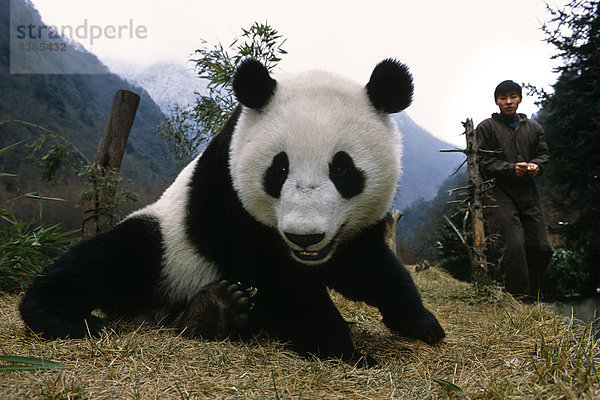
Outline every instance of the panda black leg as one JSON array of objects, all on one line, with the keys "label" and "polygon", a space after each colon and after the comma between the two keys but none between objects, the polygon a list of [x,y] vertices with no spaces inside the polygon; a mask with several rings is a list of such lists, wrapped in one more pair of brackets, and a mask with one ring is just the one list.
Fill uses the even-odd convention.
[{"label": "panda black leg", "polygon": [[44,299],[45,295],[33,289],[28,291],[21,301],[20,308],[20,312],[28,328],[34,333],[46,339],[68,338],[80,338],[88,336],[98,337],[106,328],[104,322],[99,318],[92,315],[88,312],[71,310],[66,307],[56,307],[48,306],[48,302],[39,300]]},{"label": "panda black leg", "polygon": [[288,327],[292,346],[296,351],[305,356],[315,356],[321,359],[340,359],[349,364],[365,367],[370,367],[378,364],[371,356],[362,354],[355,348],[350,336],[350,331],[348,325],[330,299],[331,307],[327,306],[322,314],[317,309],[306,307],[301,311],[308,314],[295,314],[306,316],[306,319],[298,317],[293,326]]},{"label": "panda black leg", "polygon": [[225,280],[204,286],[190,303],[182,314],[175,320],[175,326],[182,331],[183,336],[196,337],[201,337],[205,339],[221,339],[244,334],[248,323],[248,316],[252,303],[253,290],[249,289],[244,289],[238,284]]},{"label": "panda black leg", "polygon": [[[369,304],[378,307],[383,317],[384,324],[392,330],[403,336],[418,339],[430,344],[434,344],[442,340],[446,334],[436,318],[423,304],[419,293],[409,272],[400,262],[378,235],[373,234],[375,242],[368,252],[348,252],[339,264],[343,269],[343,273],[335,269],[330,270],[326,276],[327,284],[353,300],[364,301]],[[369,272],[365,275],[366,266]]]},{"label": "panda black leg", "polygon": [[414,284],[409,272],[401,265],[402,271],[395,271],[394,275],[403,277],[394,282],[387,282],[388,289],[382,295],[380,300],[377,305],[383,317],[383,321],[386,326],[392,330],[403,336],[417,339],[429,344],[435,344],[441,341],[445,337],[445,333],[442,327],[436,318],[423,304],[417,289]]},{"label": "panda black leg", "polygon": [[88,269],[77,262],[78,257],[72,258],[73,252],[77,253],[88,244],[81,244],[45,268],[43,272],[34,279],[27,289],[21,300],[19,308],[22,319],[31,331],[46,339],[67,338],[81,338],[89,335],[98,336],[105,327],[103,322],[98,318],[91,315],[91,311],[100,305],[95,303],[96,296],[94,286],[98,282]]},{"label": "panda black leg", "polygon": [[316,357],[320,359],[340,359],[352,365],[371,366],[376,364],[375,360],[358,352],[353,345],[348,324],[343,318],[333,302],[324,286],[310,277],[292,276],[288,278],[294,285],[279,285],[267,293],[259,291],[257,298],[256,311],[256,317],[261,318],[269,332],[273,334],[280,340],[289,344],[293,350],[306,357]]},{"label": "panda black leg", "polygon": [[403,336],[417,339],[429,344],[435,344],[441,341],[445,336],[445,332],[435,316],[426,308],[408,270],[393,256],[395,262],[389,264],[382,272],[382,276],[389,277],[378,284],[383,289],[377,305],[382,314],[384,324],[393,331]]},{"label": "panda black leg", "polygon": [[21,300],[20,311],[23,321],[35,333],[49,339],[66,337],[79,338],[90,335],[97,336],[105,329],[104,323],[90,313],[97,309],[118,317],[134,316],[160,302],[155,296],[153,289],[160,275],[160,265],[162,255],[160,229],[157,223],[149,218],[130,218],[109,231],[78,243],[47,267],[33,280]]}]

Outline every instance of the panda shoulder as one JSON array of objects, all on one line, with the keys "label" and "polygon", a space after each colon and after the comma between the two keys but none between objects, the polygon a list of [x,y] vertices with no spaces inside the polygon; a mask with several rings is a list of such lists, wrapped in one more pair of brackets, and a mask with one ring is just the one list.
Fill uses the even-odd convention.
[{"label": "panda shoulder", "polygon": [[196,166],[201,155],[199,155],[182,170],[174,181],[162,194],[157,201],[128,215],[125,220],[133,218],[155,218],[162,226],[166,221],[175,219],[178,220],[185,215],[186,206],[189,196],[190,186]]}]

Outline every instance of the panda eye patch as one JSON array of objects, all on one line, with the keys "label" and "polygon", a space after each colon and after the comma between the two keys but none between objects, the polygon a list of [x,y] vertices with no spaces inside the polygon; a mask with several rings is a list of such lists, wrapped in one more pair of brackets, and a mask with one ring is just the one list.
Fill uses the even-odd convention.
[{"label": "panda eye patch", "polygon": [[287,154],[284,152],[279,152],[273,159],[272,163],[266,171],[263,178],[263,186],[266,193],[275,198],[279,198],[280,196],[282,187],[287,179],[289,171],[289,160]]},{"label": "panda eye patch", "polygon": [[364,173],[356,167],[351,156],[347,152],[341,151],[334,155],[333,159],[329,165],[329,177],[342,197],[348,199],[361,193],[364,189],[366,179]]},{"label": "panda eye patch", "polygon": [[335,165],[331,167],[330,171],[330,175],[331,177],[340,178],[344,176],[348,171],[348,169],[343,165]]}]

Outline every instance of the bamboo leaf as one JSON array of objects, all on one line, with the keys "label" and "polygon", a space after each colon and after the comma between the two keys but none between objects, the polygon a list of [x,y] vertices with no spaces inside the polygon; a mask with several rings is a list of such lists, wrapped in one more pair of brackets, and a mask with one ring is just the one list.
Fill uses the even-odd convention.
[{"label": "bamboo leaf", "polygon": [[16,143],[15,143],[7,147],[0,149],[0,154],[1,154],[17,146],[23,142],[21,141]]},{"label": "bamboo leaf", "polygon": [[26,365],[16,364],[14,365],[0,365],[0,372],[24,371],[33,371],[45,369],[50,369],[50,368],[38,366],[30,365]]},{"label": "bamboo leaf", "polygon": [[25,197],[41,200],[57,201],[61,201],[63,202],[67,200],[60,198],[58,198],[42,196],[40,193],[36,192],[33,192],[25,194]]},{"label": "bamboo leaf", "polygon": [[463,390],[463,389],[452,383],[443,379],[433,378],[433,381],[443,386],[452,391],[456,392],[458,394],[463,395],[465,394]]},{"label": "bamboo leaf", "polygon": [[35,357],[9,356],[0,356],[0,361],[10,362],[13,365],[0,365],[0,371],[19,371],[28,370],[51,369],[61,369],[62,365],[58,362],[53,361]]}]

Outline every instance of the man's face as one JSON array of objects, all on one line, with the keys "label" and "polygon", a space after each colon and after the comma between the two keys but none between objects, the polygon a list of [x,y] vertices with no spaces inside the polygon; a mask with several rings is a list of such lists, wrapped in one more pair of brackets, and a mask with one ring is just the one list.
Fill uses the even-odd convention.
[{"label": "man's face", "polygon": [[516,91],[515,91],[500,95],[496,98],[496,103],[499,107],[501,112],[506,115],[511,116],[515,115],[519,104],[521,103],[521,98]]}]

